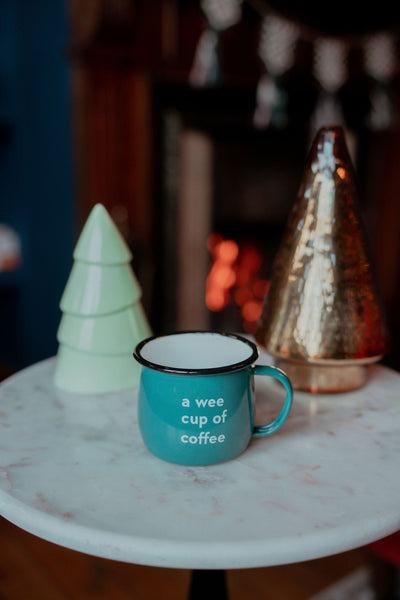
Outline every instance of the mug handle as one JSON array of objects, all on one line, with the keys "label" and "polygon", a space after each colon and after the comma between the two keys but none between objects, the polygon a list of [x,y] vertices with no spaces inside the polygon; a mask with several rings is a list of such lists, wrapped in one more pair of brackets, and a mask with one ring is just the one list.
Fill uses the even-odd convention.
[{"label": "mug handle", "polygon": [[275,367],[263,365],[252,365],[250,368],[254,375],[262,375],[271,376],[277,379],[282,383],[286,390],[286,396],[284,404],[278,416],[271,422],[265,425],[259,426],[255,426],[253,430],[252,436],[259,437],[272,434],[280,428],[286,419],[290,411],[293,400],[293,391],[291,383],[286,374],[281,370]]}]

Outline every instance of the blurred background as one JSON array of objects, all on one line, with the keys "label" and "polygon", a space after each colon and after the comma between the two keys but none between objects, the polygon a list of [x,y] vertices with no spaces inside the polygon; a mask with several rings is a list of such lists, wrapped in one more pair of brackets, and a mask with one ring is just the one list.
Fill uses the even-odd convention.
[{"label": "blurred background", "polygon": [[393,344],[383,362],[400,371],[400,218],[399,23],[394,2],[380,1],[378,10],[349,8],[349,3],[337,1],[327,11],[324,3],[252,0],[152,0],[0,0],[0,360],[3,370],[15,370],[57,353],[56,331],[61,317],[59,302],[73,263],[73,248],[91,208],[100,201],[107,208],[133,252],[133,268],[143,288],[143,304],[155,334],[185,328],[232,330],[254,334],[268,284],[272,263],[301,180],[307,152],[316,130],[322,125],[342,124],[354,166]]}]

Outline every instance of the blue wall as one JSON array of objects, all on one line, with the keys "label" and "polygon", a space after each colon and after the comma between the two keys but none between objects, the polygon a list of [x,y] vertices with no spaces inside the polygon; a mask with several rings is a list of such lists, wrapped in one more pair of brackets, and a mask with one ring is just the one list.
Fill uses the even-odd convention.
[{"label": "blue wall", "polygon": [[68,34],[67,27],[66,2],[59,0],[0,0],[0,120],[10,125],[10,137],[0,141],[0,222],[10,225],[22,236],[23,266],[15,273],[0,273],[0,360],[15,368],[19,368],[55,354],[57,349],[56,333],[61,314],[58,304],[72,265],[73,237],[73,192],[69,73],[66,54]]}]

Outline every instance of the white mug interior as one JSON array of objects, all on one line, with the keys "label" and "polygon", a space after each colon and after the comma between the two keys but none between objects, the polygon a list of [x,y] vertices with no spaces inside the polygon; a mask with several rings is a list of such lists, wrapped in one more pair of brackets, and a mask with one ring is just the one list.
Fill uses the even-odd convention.
[{"label": "white mug interior", "polygon": [[247,363],[255,358],[254,345],[242,338],[233,334],[223,334],[211,332],[200,332],[183,332],[154,338],[144,343],[139,352],[140,357],[148,362],[165,369],[192,370],[199,371],[213,369],[223,369],[239,363]]}]

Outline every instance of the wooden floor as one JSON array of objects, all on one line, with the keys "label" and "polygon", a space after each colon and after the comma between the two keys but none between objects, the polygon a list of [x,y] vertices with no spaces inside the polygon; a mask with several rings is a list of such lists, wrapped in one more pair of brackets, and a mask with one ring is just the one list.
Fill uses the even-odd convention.
[{"label": "wooden floor", "polygon": [[[189,570],[159,568],[133,565],[89,556],[54,545],[29,534],[0,518],[0,600],[187,600],[191,574]],[[306,600],[318,592],[362,566],[369,565],[369,553],[362,549],[322,559],[285,566],[254,569],[232,570],[227,572],[227,583],[230,600],[249,600],[257,597],[263,600]]]}]

